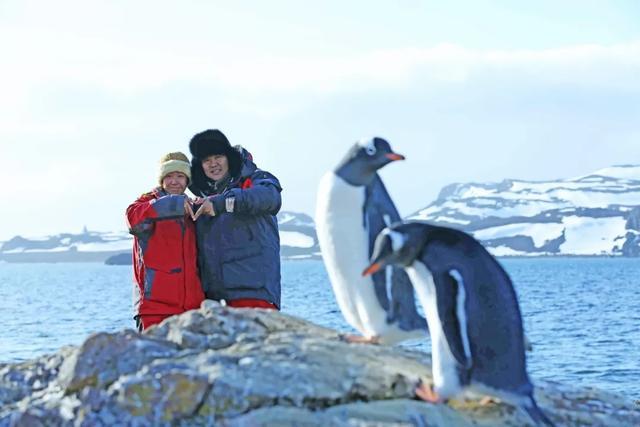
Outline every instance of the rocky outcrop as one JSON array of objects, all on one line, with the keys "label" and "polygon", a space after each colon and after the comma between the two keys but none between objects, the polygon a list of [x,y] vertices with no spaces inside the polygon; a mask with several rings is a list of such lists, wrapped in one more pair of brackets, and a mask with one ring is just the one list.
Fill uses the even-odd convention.
[{"label": "rocky outcrop", "polygon": [[[400,348],[345,343],[336,332],[278,312],[246,309],[230,309],[206,300],[201,308],[170,319],[142,334],[129,330],[116,333],[101,333],[90,336],[79,348],[64,348],[59,353],[23,363],[0,365],[0,426],[78,426],[145,425],[298,426],[525,426],[531,422],[522,411],[503,403],[480,404],[478,400],[455,400],[445,404],[429,404],[414,399],[414,388],[419,380],[431,381],[428,355]],[[540,405],[558,425],[623,426],[640,425],[640,412],[625,398],[591,389],[577,389],[546,382],[538,387],[536,397]]]},{"label": "rocky outcrop", "polygon": [[636,207],[630,211],[627,218],[626,227],[627,232],[625,236],[621,251],[624,256],[633,257],[640,257],[640,207]]}]

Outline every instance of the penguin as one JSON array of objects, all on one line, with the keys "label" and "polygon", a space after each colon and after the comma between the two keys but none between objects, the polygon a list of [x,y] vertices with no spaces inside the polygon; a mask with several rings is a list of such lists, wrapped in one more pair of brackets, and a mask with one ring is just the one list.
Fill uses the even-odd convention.
[{"label": "penguin", "polygon": [[533,386],[527,373],[522,319],[515,291],[508,275],[493,256],[474,238],[459,230],[431,225],[420,221],[403,221],[384,229],[377,237],[370,265],[363,271],[363,276],[374,274],[389,265],[402,266],[408,274],[426,316],[430,333],[432,350],[433,387],[422,384],[416,389],[417,396],[429,402],[439,402],[468,390],[495,397],[525,410],[537,425],[554,425],[539,408],[533,396]]},{"label": "penguin", "polygon": [[404,156],[393,152],[388,142],[381,138],[375,137],[356,142],[335,169],[326,173],[320,181],[317,195],[316,216],[316,229],[321,252],[338,305],[346,321],[363,336],[347,335],[346,341],[394,344],[408,339],[424,337],[428,333],[426,320],[418,314],[411,282],[403,269],[391,267],[365,278],[360,273],[368,264],[377,234],[390,223],[400,220],[400,216],[376,170],[394,161],[403,160]]}]

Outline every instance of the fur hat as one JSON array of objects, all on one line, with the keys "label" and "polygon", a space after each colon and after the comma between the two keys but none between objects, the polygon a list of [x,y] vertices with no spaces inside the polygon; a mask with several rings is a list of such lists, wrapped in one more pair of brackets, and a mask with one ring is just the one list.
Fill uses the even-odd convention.
[{"label": "fur hat", "polygon": [[194,160],[193,164],[201,162],[209,156],[222,154],[226,156],[229,164],[230,174],[235,177],[240,171],[242,164],[242,154],[232,146],[226,136],[220,131],[216,129],[209,129],[194,135],[189,144],[189,148]]},{"label": "fur hat", "polygon": [[160,160],[160,165],[158,179],[161,186],[164,177],[173,172],[179,172],[185,174],[191,182],[191,166],[188,157],[181,152],[172,152],[163,156]]}]

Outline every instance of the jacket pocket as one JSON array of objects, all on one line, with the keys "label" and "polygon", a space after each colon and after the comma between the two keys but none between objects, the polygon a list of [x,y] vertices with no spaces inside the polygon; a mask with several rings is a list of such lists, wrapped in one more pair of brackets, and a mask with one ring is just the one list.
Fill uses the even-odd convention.
[{"label": "jacket pocket", "polygon": [[144,299],[171,305],[179,306],[181,303],[183,292],[183,273],[182,268],[167,269],[163,269],[146,266],[145,275]]},{"label": "jacket pocket", "polygon": [[224,251],[222,263],[222,273],[224,286],[228,289],[258,289],[264,287],[265,281],[265,269],[263,251],[260,245],[249,245],[241,248],[229,248]]}]

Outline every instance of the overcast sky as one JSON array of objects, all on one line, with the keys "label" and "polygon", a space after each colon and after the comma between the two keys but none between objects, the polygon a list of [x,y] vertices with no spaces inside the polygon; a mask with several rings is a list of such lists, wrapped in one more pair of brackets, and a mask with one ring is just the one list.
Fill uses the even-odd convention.
[{"label": "overcast sky", "polygon": [[579,176],[613,164],[640,164],[640,3],[636,1],[559,0],[527,2],[501,1],[257,1],[0,1],[0,159],[3,169],[0,241],[18,234],[32,236],[80,231],[85,225],[94,230],[125,230],[124,210],[137,196],[155,186],[158,160],[167,151],[187,150],[191,135],[208,128],[220,128],[234,144],[242,144],[252,152],[259,166],[279,176],[283,187],[283,209],[313,214],[319,176],[335,166],[355,140],[372,135],[384,137],[408,160],[390,165],[381,173],[403,216],[432,203],[442,186],[455,182],[499,181],[505,178],[541,180]]}]

